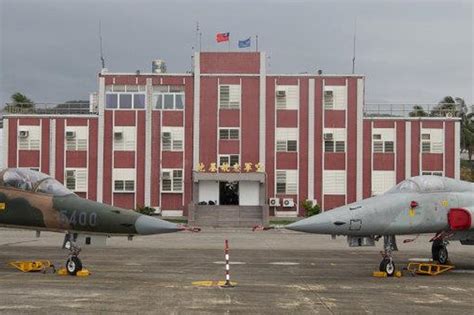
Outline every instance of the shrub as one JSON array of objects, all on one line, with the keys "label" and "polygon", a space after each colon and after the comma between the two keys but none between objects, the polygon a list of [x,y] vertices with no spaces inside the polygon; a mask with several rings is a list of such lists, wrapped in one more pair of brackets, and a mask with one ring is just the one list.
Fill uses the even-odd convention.
[{"label": "shrub", "polygon": [[318,204],[314,204],[309,200],[305,200],[301,202],[302,207],[305,209],[305,216],[308,217],[319,214],[321,211],[320,207]]}]

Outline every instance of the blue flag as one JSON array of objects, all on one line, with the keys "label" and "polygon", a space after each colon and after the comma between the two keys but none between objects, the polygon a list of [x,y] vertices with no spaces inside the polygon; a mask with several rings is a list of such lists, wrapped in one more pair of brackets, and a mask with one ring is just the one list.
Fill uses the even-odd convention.
[{"label": "blue flag", "polygon": [[239,48],[243,48],[250,47],[251,45],[251,39],[250,37],[247,39],[243,40],[239,40],[238,45]]}]

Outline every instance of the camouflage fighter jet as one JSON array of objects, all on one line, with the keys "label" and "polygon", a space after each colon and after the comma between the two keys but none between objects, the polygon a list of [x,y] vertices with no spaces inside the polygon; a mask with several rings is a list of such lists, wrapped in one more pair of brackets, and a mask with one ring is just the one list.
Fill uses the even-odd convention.
[{"label": "camouflage fighter jet", "polygon": [[92,235],[103,236],[122,235],[130,238],[134,235],[145,235],[167,233],[185,230],[185,227],[149,216],[143,215],[136,212],[96,202],[82,198],[73,193],[56,180],[45,174],[28,169],[16,168],[0,170],[0,226],[5,227],[28,229],[43,231],[66,232],[63,246],[71,251],[66,262],[66,268],[69,274],[75,274],[82,269],[82,263],[78,256],[80,248],[76,242],[79,235]]},{"label": "camouflage fighter jet", "polygon": [[464,245],[474,245],[474,183],[435,176],[417,176],[403,181],[384,194],[370,198],[344,206],[307,218],[289,225],[287,229],[310,233],[335,235],[346,235],[350,247],[364,246],[375,246],[375,241],[383,237],[384,241],[383,259],[380,265],[380,271],[385,271],[390,277],[396,271],[391,252],[397,250],[395,235],[401,235],[433,233],[432,244],[432,259],[446,265],[448,261],[448,252],[446,247],[449,241],[459,241]]}]

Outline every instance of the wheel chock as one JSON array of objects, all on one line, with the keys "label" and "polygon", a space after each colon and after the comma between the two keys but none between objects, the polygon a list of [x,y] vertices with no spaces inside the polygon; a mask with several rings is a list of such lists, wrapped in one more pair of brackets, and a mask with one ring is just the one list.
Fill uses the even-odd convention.
[{"label": "wheel chock", "polygon": [[396,271],[394,275],[395,277],[400,278],[402,277],[402,272],[400,271]]},{"label": "wheel chock", "polygon": [[45,271],[47,268],[54,267],[50,261],[46,260],[39,260],[35,261],[14,261],[10,262],[10,265],[14,267],[23,272],[34,272]]},{"label": "wheel chock", "polygon": [[76,276],[81,277],[86,277],[90,275],[91,275],[90,271],[86,269],[83,269],[79,271],[76,274]]},{"label": "wheel chock", "polygon": [[57,272],[57,274],[61,276],[65,276],[68,275],[66,268],[62,267],[64,268],[60,268]]},{"label": "wheel chock", "polygon": [[373,277],[381,278],[385,278],[387,277],[387,273],[382,271],[374,271],[373,273]]}]

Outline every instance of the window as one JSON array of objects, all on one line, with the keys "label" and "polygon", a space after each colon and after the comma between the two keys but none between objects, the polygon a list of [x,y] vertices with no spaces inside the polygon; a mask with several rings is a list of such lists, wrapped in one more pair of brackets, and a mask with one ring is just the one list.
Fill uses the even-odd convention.
[{"label": "window", "polygon": [[87,169],[83,168],[81,169],[66,169],[65,172],[65,180],[66,188],[72,191],[77,192],[87,192]]},{"label": "window", "polygon": [[373,150],[374,153],[394,153],[394,148],[395,128],[372,128]]},{"label": "window", "polygon": [[422,171],[422,175],[430,175],[439,176],[443,176],[443,172],[441,171]]},{"label": "window", "polygon": [[136,173],[135,169],[121,168],[114,168],[113,171],[113,185],[114,183],[113,189],[115,193],[131,193],[135,192],[135,179]]},{"label": "window", "polygon": [[162,150],[165,151],[183,151],[183,140],[184,128],[182,127],[163,127],[162,132]]},{"label": "window", "polygon": [[299,86],[293,85],[280,85],[276,87],[275,98],[276,109],[284,110],[285,109],[299,109]]},{"label": "window", "polygon": [[39,150],[40,148],[41,130],[41,126],[27,126],[21,125],[23,126],[19,126],[18,135],[18,150]]},{"label": "window", "polygon": [[329,110],[345,110],[347,107],[347,86],[324,86],[324,109]]},{"label": "window", "polygon": [[222,140],[239,140],[239,129],[231,128],[233,129],[224,128],[220,128],[219,131],[219,139]]},{"label": "window", "polygon": [[236,165],[234,164],[239,164],[239,155],[220,155],[219,158],[219,165],[224,165],[222,164],[226,163],[231,166]]},{"label": "window", "polygon": [[444,153],[444,142],[443,135],[444,129],[421,129],[421,149],[423,153]]},{"label": "window", "polygon": [[174,110],[180,110],[184,109],[185,99],[184,86],[153,86],[153,106],[155,109]]},{"label": "window", "polygon": [[323,193],[329,195],[346,195],[346,170],[325,170],[323,173],[324,178],[323,185]]},{"label": "window", "polygon": [[384,193],[389,190],[394,186],[396,185],[396,180],[395,171],[373,171],[372,174],[372,196],[379,195]]},{"label": "window", "polygon": [[72,127],[66,127],[65,134],[66,150],[71,151],[83,151],[87,150],[87,146],[88,128],[87,126],[76,126]]},{"label": "window", "polygon": [[183,192],[183,170],[181,169],[163,169],[161,177],[161,191],[164,192]]},{"label": "window", "polygon": [[276,128],[276,151],[279,152],[297,152],[298,148],[297,147],[298,129],[296,128]]},{"label": "window", "polygon": [[131,85],[111,85],[106,87],[106,108],[111,109],[118,109],[116,108],[125,109],[145,109],[145,86]]},{"label": "window", "polygon": [[114,138],[114,151],[135,151],[136,133],[136,128],[133,126],[115,126],[114,129],[113,140]]},{"label": "window", "polygon": [[327,152],[332,152],[343,153],[347,150],[345,150],[346,134],[346,129],[342,128],[336,128],[330,129],[326,128],[325,127],[323,136],[324,144],[324,151]]},{"label": "window", "polygon": [[279,194],[297,194],[298,187],[297,182],[297,170],[276,170],[276,193]]},{"label": "window", "polygon": [[224,109],[238,109],[240,108],[241,98],[241,86],[239,85],[219,85],[219,108]]}]

